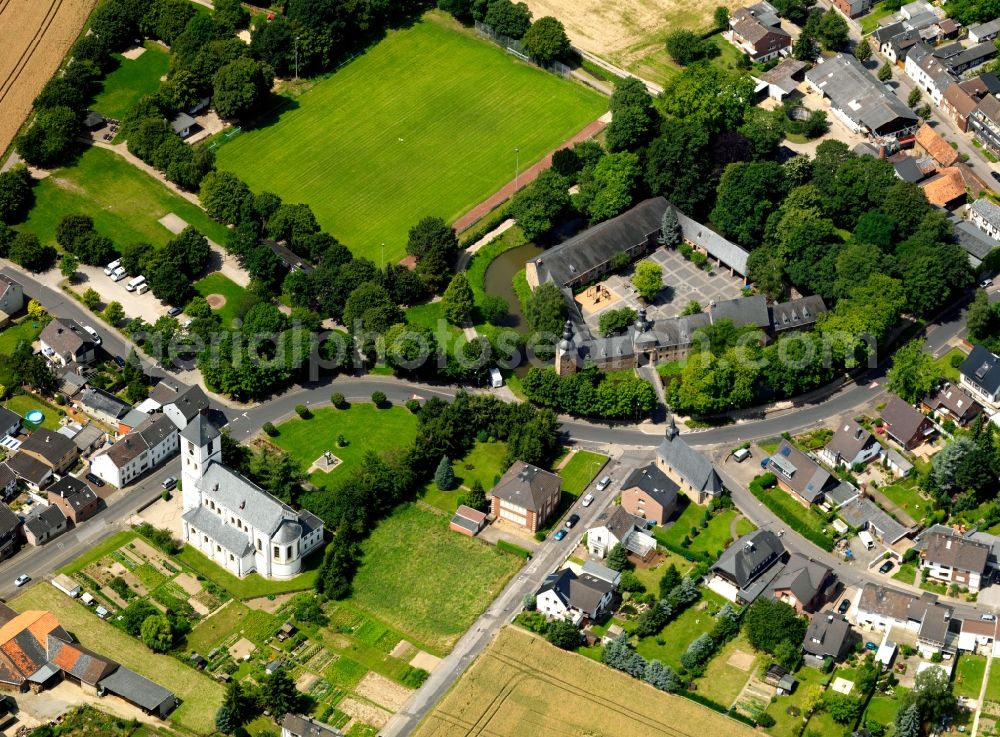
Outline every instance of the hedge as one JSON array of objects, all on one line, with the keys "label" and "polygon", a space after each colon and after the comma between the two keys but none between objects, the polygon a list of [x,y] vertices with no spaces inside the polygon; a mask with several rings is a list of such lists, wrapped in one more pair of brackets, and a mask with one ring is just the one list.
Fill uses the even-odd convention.
[{"label": "hedge", "polygon": [[502,540],[497,540],[496,545],[497,549],[528,559],[531,555],[530,551],[501,539]]},{"label": "hedge", "polygon": [[834,548],[834,541],[829,537],[802,523],[798,518],[785,516],[781,507],[773,501],[773,496],[764,489],[759,482],[759,478],[755,478],[748,486],[750,492],[789,527],[802,536],[827,552],[832,552]]},{"label": "hedge", "polygon": [[675,554],[679,555],[690,562],[701,562],[710,564],[715,562],[715,558],[706,553],[691,550],[682,546],[657,538],[657,541],[660,546]]},{"label": "hedge", "polygon": [[756,727],[756,722],[752,719],[743,715],[738,712],[732,711],[718,703],[695,692],[682,689],[676,692],[678,695],[700,704],[712,710],[748,725],[752,727]]}]

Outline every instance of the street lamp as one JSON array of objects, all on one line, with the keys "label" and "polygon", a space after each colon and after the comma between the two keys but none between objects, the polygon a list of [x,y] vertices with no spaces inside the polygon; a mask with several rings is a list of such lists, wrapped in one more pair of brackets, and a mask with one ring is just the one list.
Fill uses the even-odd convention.
[{"label": "street lamp", "polygon": [[384,242],[382,242],[381,245],[381,267],[384,271]]},{"label": "street lamp", "polygon": [[516,194],[518,187],[519,165],[519,148],[515,148],[516,161],[515,162],[515,180],[514,193]]},{"label": "street lamp", "polygon": [[295,38],[295,80],[298,81],[298,43],[301,37],[297,36]]}]

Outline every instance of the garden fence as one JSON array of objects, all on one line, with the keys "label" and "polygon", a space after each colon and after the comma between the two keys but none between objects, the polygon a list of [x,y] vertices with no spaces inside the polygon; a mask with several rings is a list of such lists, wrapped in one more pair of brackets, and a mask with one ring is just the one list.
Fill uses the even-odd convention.
[{"label": "garden fence", "polygon": [[571,68],[565,64],[555,61],[547,65],[540,62],[531,56],[525,49],[521,41],[496,32],[492,27],[479,21],[475,21],[475,27],[477,32],[503,48],[509,53],[521,59],[562,77],[570,77],[572,72]]}]

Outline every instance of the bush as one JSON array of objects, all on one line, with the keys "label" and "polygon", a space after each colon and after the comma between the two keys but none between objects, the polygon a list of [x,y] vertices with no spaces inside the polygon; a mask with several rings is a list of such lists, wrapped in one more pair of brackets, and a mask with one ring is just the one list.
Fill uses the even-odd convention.
[{"label": "bush", "polygon": [[276,437],[279,433],[277,429],[272,422],[265,422],[262,428],[265,433],[266,434],[271,437]]},{"label": "bush", "polygon": [[312,413],[310,411],[306,406],[298,403],[295,407],[295,412],[303,419],[309,419],[312,417]]},{"label": "bush", "polygon": [[530,551],[501,539],[496,541],[496,549],[525,558],[530,558]]},{"label": "bush", "polygon": [[415,399],[410,399],[406,401],[405,405],[408,410],[415,414],[419,411],[421,406],[419,400]]},{"label": "bush", "polygon": [[381,391],[376,391],[372,393],[371,398],[372,403],[378,408],[383,408],[389,405],[388,399],[385,393]]},{"label": "bush", "polygon": [[338,409],[343,409],[346,405],[346,399],[342,393],[336,392],[331,397],[331,402],[334,407]]}]

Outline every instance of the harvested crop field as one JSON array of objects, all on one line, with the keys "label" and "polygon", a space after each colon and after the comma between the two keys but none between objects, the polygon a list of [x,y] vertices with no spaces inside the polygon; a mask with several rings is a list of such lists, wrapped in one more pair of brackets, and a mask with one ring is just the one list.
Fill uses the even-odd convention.
[{"label": "harvested crop field", "polygon": [[57,69],[62,59],[81,31],[97,0],[0,0],[0,98],[0,153],[7,149],[31,109],[32,101],[45,83]]},{"label": "harvested crop field", "polygon": [[496,737],[518,737],[525,734],[594,735],[643,735],[649,737],[684,737],[709,734],[714,737],[749,736],[756,733],[751,728],[686,699],[657,691],[652,687],[584,657],[557,649],[542,639],[513,627],[506,627],[415,732],[416,737],[457,737],[483,733]]}]

